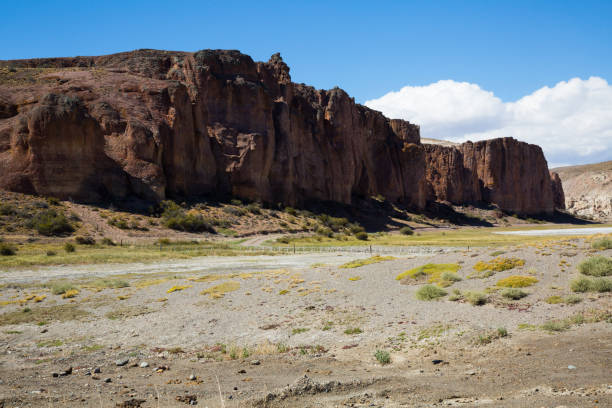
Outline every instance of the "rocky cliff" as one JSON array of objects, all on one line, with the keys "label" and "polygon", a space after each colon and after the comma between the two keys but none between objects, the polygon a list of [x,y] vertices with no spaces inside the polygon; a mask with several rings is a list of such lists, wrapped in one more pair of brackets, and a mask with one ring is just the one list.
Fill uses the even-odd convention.
[{"label": "rocky cliff", "polygon": [[562,187],[549,172],[543,152],[539,146],[524,143],[511,138],[499,138],[475,142],[468,142],[456,145],[430,143],[424,144],[426,155],[426,176],[428,187],[428,199],[433,200],[447,201],[454,204],[477,203],[493,203],[507,211],[530,214],[543,213],[552,213],[555,208],[563,208],[563,200],[557,197],[564,195]]},{"label": "rocky cliff", "polygon": [[608,161],[600,163],[576,166],[560,167],[553,170],[558,174],[559,182],[562,182],[564,195],[565,205],[568,211],[579,216],[585,216],[600,220],[612,220],[612,161]]},{"label": "rocky cliff", "polygon": [[423,208],[428,198],[456,202],[491,202],[509,210],[528,213],[549,212],[553,207],[552,186],[540,148],[508,139],[467,144],[457,149],[431,149],[420,144],[419,127],[405,121],[387,119],[381,113],[357,104],[342,89],[322,90],[291,82],[289,68],[277,53],[267,62],[256,62],[238,51],[205,50],[194,53],[143,50],[106,56],[0,61],[0,189],[89,201],[138,197],[149,200],[217,194],[232,195],[259,201],[299,206],[310,201],[333,201],[349,204],[357,197],[379,195],[415,208]]}]

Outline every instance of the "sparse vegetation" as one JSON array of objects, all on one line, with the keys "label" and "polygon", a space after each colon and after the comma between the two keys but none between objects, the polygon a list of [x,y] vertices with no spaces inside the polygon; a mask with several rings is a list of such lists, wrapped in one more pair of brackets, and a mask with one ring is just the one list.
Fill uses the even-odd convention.
[{"label": "sparse vegetation", "polygon": [[390,363],[391,361],[390,353],[384,350],[377,349],[374,355],[374,356],[378,362],[382,365],[386,365]]},{"label": "sparse vegetation", "polygon": [[581,293],[586,292],[608,292],[612,291],[612,280],[604,278],[599,278],[591,279],[584,277],[580,277],[570,282],[570,287],[572,291]]},{"label": "sparse vegetation", "polygon": [[529,294],[517,288],[507,288],[509,289],[505,289],[501,292],[501,296],[508,299],[514,300],[518,300],[527,296]]},{"label": "sparse vegetation", "polygon": [[341,265],[338,267],[344,269],[351,268],[355,268],[367,265],[396,259],[395,257],[391,256],[383,256],[378,255],[365,259],[361,259],[353,261]]},{"label": "sparse vegetation", "polygon": [[396,276],[396,280],[401,280],[408,277],[412,278],[416,280],[427,277],[429,283],[436,283],[440,286],[444,287],[452,285],[455,281],[460,281],[461,279],[456,273],[461,267],[457,264],[428,264],[406,271]]},{"label": "sparse vegetation", "polygon": [[76,243],[80,245],[95,245],[96,242],[94,238],[89,236],[77,236],[75,239]]},{"label": "sparse vegetation", "polygon": [[604,237],[597,239],[592,242],[591,245],[593,249],[603,250],[608,249],[612,249],[612,238],[608,237]]},{"label": "sparse vegetation", "polygon": [[360,231],[355,234],[355,236],[358,240],[367,241],[368,239],[368,234],[364,231]]},{"label": "sparse vegetation", "polygon": [[545,301],[546,303],[551,304],[558,304],[563,302],[563,298],[557,295],[555,295],[548,297]]},{"label": "sparse vegetation", "polygon": [[400,230],[399,230],[402,235],[406,235],[409,236],[414,234],[414,233],[413,229],[407,226],[400,228]]},{"label": "sparse vegetation", "polygon": [[193,286],[191,285],[174,285],[165,292],[169,294],[177,291],[181,291],[185,289],[190,288]]},{"label": "sparse vegetation", "polygon": [[47,236],[56,236],[67,235],[74,232],[74,228],[65,215],[61,212],[59,212],[54,209],[47,209],[36,214],[32,219],[28,225],[36,230],[39,234]]},{"label": "sparse vegetation", "polygon": [[163,209],[162,216],[164,225],[169,228],[172,229],[189,232],[215,232],[215,231],[211,224],[206,221],[202,215],[196,212],[189,212],[184,209],[172,201],[166,200],[161,203]]},{"label": "sparse vegetation", "polygon": [[490,330],[485,333],[482,333],[477,336],[474,342],[478,345],[486,345],[492,343],[495,339],[503,338],[508,336],[508,332],[505,327],[501,327],[494,330]]},{"label": "sparse vegetation", "polygon": [[8,243],[4,242],[0,242],[0,256],[12,256],[16,254],[17,250],[14,246]]},{"label": "sparse vegetation", "polygon": [[485,278],[491,276],[496,272],[500,272],[522,266],[526,263],[524,260],[517,258],[510,258],[498,257],[488,262],[480,261],[475,264],[473,268],[476,272],[469,277],[480,278]]},{"label": "sparse vegetation", "polygon": [[474,291],[471,291],[463,293],[465,299],[471,304],[475,306],[485,305],[483,304],[487,303],[488,297],[485,293]]},{"label": "sparse vegetation", "polygon": [[351,335],[357,334],[361,334],[363,332],[362,329],[361,329],[357,327],[352,327],[354,328],[346,328],[348,329],[344,330],[344,334]]},{"label": "sparse vegetation", "polygon": [[50,287],[52,294],[56,295],[60,295],[64,294],[69,291],[76,290],[76,287],[71,284],[72,283],[64,282],[55,282],[57,283],[52,283]]},{"label": "sparse vegetation", "polygon": [[428,284],[430,285],[425,285],[420,288],[416,291],[416,298],[420,300],[429,301],[437,299],[446,296],[447,292],[443,289],[437,286],[432,285]]},{"label": "sparse vegetation", "polygon": [[228,281],[214,286],[209,288],[202,291],[201,294],[204,295],[208,294],[213,299],[225,297],[224,296],[226,293],[238,290],[240,287],[240,283],[235,281]]},{"label": "sparse vegetation", "polygon": [[603,256],[596,256],[587,259],[580,263],[578,267],[579,271],[584,275],[599,277],[608,276],[612,275],[612,258],[608,258]]},{"label": "sparse vegetation", "polygon": [[64,249],[66,253],[72,253],[76,251],[76,250],[75,246],[71,243],[68,242],[64,244]]},{"label": "sparse vegetation", "polygon": [[293,329],[292,330],[292,334],[294,335],[303,333],[309,330],[309,328],[295,328]]},{"label": "sparse vegetation", "polygon": [[496,285],[500,287],[515,288],[521,288],[531,286],[538,282],[538,279],[531,276],[524,276],[514,275],[503,279],[499,280]]},{"label": "sparse vegetation", "polygon": [[26,323],[46,322],[53,321],[61,321],[78,320],[88,315],[88,313],[80,309],[75,305],[71,304],[65,304],[46,307],[40,307],[29,309],[16,310],[11,312],[0,315],[0,325],[10,325]]}]

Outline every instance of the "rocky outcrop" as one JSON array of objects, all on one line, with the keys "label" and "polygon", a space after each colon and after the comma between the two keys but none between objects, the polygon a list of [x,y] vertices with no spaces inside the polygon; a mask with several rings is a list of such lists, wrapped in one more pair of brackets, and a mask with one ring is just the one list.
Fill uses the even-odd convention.
[{"label": "rocky outcrop", "polygon": [[550,171],[551,182],[551,186],[553,194],[553,200],[555,208],[561,209],[565,209],[565,197],[561,179],[560,178],[558,173]]},{"label": "rocky outcrop", "polygon": [[[527,214],[552,213],[556,207],[563,208],[561,203],[554,200],[564,193],[560,184],[555,184],[549,173],[546,160],[540,147],[518,141],[512,138],[501,138],[481,141],[475,143],[469,142],[454,146],[446,146],[435,144],[425,144],[427,168],[426,174],[428,186],[429,200],[447,201],[456,204],[475,203],[492,203],[507,211]],[[553,192],[553,184],[557,190]]]},{"label": "rocky outcrop", "polygon": [[277,53],[267,62],[256,62],[238,51],[204,50],[193,53],[140,50],[106,56],[0,61],[0,188],[16,191],[89,201],[138,197],[148,200],[209,195],[232,195],[263,202],[302,205],[312,201],[333,201],[350,204],[358,197],[381,195],[392,201],[421,209],[429,198],[457,203],[492,202],[507,210],[530,213],[549,212],[553,207],[552,186],[540,148],[509,139],[465,144],[455,148],[429,147],[420,143],[419,127],[403,120],[391,120],[376,111],[358,104],[341,89],[321,90],[291,82],[290,70]]},{"label": "rocky outcrop", "polygon": [[191,53],[141,50],[109,56],[3,62],[23,80],[23,85],[4,84],[0,85],[0,100],[4,100],[0,125],[0,188],[91,201],[135,196],[157,200],[168,197],[228,194],[266,202],[299,205],[311,200],[327,200],[350,204],[355,197],[377,195],[418,208],[425,206],[424,153],[419,143],[418,127],[404,121],[387,119],[380,113],[359,105],[340,88],[326,91],[291,82],[289,68],[277,53],[266,63],[256,62],[238,51],[208,50]]},{"label": "rocky outcrop", "polygon": [[552,170],[558,175],[558,179],[562,182],[566,209],[571,213],[579,216],[583,216],[599,220],[612,220],[612,161],[576,166],[560,167]]}]

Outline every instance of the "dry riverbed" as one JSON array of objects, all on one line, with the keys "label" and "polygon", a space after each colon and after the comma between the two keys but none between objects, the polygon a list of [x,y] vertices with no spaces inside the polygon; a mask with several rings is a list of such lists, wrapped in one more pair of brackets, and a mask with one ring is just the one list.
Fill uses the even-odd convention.
[{"label": "dry riverbed", "polygon": [[[444,251],[414,255],[380,256],[353,265],[349,262],[369,257],[363,254],[308,254],[271,257],[210,257],[153,264],[74,266],[5,271],[0,276],[0,407],[56,406],[95,407],[162,407],[193,405],[213,407],[267,407],[532,406],[610,406],[612,402],[612,329],[610,292],[572,293],[569,283],[578,276],[577,264],[595,254],[587,240],[574,238],[521,246]],[[429,263],[450,265],[458,278],[441,283],[432,275],[395,279],[399,274]],[[499,281],[516,275],[533,285],[520,288],[526,296],[510,300]],[[431,280],[442,285],[446,295],[431,301],[417,300],[417,292]],[[517,261],[513,268],[502,271],[482,270],[482,263],[502,258]],[[595,253],[612,257],[612,249]]]}]

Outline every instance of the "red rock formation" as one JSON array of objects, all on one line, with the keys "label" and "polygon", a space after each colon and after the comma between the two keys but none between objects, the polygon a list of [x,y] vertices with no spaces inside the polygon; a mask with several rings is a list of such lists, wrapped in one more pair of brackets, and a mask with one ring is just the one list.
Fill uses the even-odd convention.
[{"label": "red rock formation", "polygon": [[562,184],[562,181],[558,173],[551,171],[550,174],[551,182],[551,186],[553,194],[553,199],[555,208],[561,209],[565,209],[565,196]]},{"label": "red rock formation", "polygon": [[546,160],[540,147],[515,140],[510,137],[473,142],[468,142],[451,147],[432,144],[425,145],[427,168],[426,174],[429,188],[429,199],[448,201],[455,204],[474,203],[492,203],[507,211],[529,214],[552,213],[557,202],[553,193],[553,185],[562,192],[562,187],[554,182],[549,174]]},{"label": "red rock formation", "polygon": [[231,194],[249,199],[298,205],[310,200],[329,200],[349,204],[355,196],[383,195],[389,199],[419,208],[425,206],[424,155],[418,139],[418,127],[403,121],[391,121],[378,112],[357,104],[341,89],[324,91],[291,82],[288,68],[277,53],[266,63],[254,63],[251,58],[236,51],[207,50],[191,53],[141,50],[107,56],[15,61],[0,64],[12,67],[23,84],[0,83],[1,118],[0,123],[0,188],[88,201],[134,195],[147,199],[220,193]]},{"label": "red rock formation", "polygon": [[341,89],[321,90],[291,82],[290,70],[277,53],[267,63],[257,62],[237,51],[205,50],[193,53],[140,50],[105,56],[9,61],[0,61],[0,188],[85,201],[139,197],[149,200],[210,194],[228,194],[264,202],[300,205],[312,200],[327,200],[350,204],[355,197],[377,195],[421,209],[428,198],[458,203],[491,202],[511,211],[530,213],[549,212],[553,206],[552,186],[540,148],[508,139],[465,144],[456,149],[421,145],[418,126],[399,120],[389,120],[380,113],[358,104]]}]

